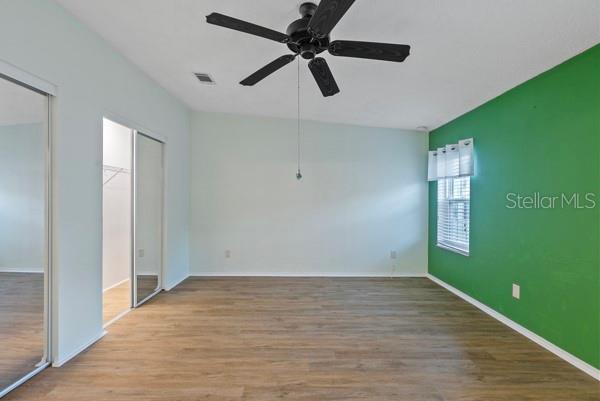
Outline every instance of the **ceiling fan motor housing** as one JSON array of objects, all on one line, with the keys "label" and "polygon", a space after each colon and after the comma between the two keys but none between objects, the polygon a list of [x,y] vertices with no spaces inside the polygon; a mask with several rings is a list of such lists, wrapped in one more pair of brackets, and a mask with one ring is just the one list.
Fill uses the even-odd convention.
[{"label": "ceiling fan motor housing", "polygon": [[317,5],[313,3],[308,2],[302,4],[299,9],[302,18],[299,19],[291,23],[288,27],[286,32],[290,39],[287,45],[292,52],[299,54],[306,59],[312,59],[318,54],[328,49],[330,40],[329,35],[323,38],[316,38],[312,36],[308,30],[309,23],[317,8]]}]

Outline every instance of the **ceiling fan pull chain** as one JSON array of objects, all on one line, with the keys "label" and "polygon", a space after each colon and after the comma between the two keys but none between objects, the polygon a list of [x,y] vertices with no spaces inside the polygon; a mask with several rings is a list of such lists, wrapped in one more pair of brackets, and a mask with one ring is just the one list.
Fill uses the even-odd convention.
[{"label": "ceiling fan pull chain", "polygon": [[297,69],[297,172],[296,177],[299,182],[302,178],[300,167],[300,134],[301,130],[300,113],[300,59],[298,56]]}]

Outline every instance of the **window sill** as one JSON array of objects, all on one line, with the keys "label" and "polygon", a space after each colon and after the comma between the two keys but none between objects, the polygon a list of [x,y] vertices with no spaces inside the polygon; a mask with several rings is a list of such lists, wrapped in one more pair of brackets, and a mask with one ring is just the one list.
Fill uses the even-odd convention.
[{"label": "window sill", "polygon": [[437,247],[446,250],[465,256],[469,256],[469,251],[467,251],[453,247],[452,246],[443,244],[437,243]]}]

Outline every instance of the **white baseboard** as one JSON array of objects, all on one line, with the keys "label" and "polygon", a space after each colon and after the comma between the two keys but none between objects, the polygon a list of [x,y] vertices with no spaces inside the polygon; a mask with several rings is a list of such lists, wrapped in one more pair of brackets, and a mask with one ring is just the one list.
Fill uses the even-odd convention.
[{"label": "white baseboard", "polygon": [[242,278],[246,277],[283,278],[424,278],[428,276],[427,273],[404,273],[406,274],[399,273],[392,276],[388,274],[373,274],[369,275],[365,274],[357,274],[353,275],[333,273],[334,274],[284,274],[262,273],[193,273],[188,277],[237,277]]},{"label": "white baseboard", "polygon": [[107,322],[103,325],[103,328],[106,329],[111,325],[116,322],[122,318],[134,309],[128,308]]},{"label": "white baseboard", "polygon": [[56,361],[52,362],[52,367],[60,367],[75,357],[80,353],[91,346],[105,336],[107,333],[106,331],[102,331],[100,334],[94,337],[89,341],[84,344],[75,350],[65,357]]},{"label": "white baseboard", "polygon": [[105,292],[117,287],[131,280],[128,278],[125,279],[117,283],[112,285],[107,288],[103,289],[103,292]]},{"label": "white baseboard", "polygon": [[596,368],[559,347],[496,311],[459,290],[434,276],[428,273],[427,277],[432,281],[448,290],[492,317],[516,331],[551,352],[557,356],[596,379],[600,382],[600,370]]},{"label": "white baseboard", "polygon": [[0,267],[0,273],[32,273],[43,274],[44,272],[43,268],[16,268],[4,267]]}]

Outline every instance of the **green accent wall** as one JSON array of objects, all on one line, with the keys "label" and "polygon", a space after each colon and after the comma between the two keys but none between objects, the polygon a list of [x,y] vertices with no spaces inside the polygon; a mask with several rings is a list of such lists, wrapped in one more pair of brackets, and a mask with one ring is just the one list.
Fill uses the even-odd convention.
[{"label": "green accent wall", "polygon": [[[472,179],[471,194],[471,229],[470,256],[467,257],[436,247],[437,221],[436,182],[430,183],[429,219],[429,273],[471,296],[593,366],[600,369],[600,44],[585,52],[509,91],[430,133],[430,149],[471,137],[475,138],[476,174]],[[559,201],[555,209],[508,209],[507,193],[530,195],[536,192],[545,195],[580,194],[583,206],[587,192],[595,194],[596,207],[589,209],[562,208]],[[521,285],[521,300],[512,299],[512,282]]]}]

